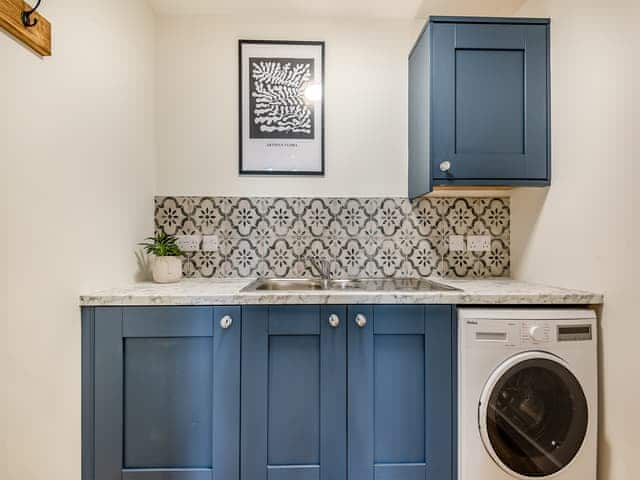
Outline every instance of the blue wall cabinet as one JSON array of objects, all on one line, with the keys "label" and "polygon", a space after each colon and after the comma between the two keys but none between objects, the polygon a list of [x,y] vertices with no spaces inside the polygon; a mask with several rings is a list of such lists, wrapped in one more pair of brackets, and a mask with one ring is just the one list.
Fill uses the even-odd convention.
[{"label": "blue wall cabinet", "polygon": [[450,480],[455,478],[455,420],[455,324],[452,320],[452,306],[393,305],[389,306],[350,306],[348,314],[348,410],[349,480]]},{"label": "blue wall cabinet", "polygon": [[[206,480],[239,478],[240,332],[240,307],[133,307],[127,308],[106,307],[83,310],[83,480]],[[226,328],[221,327],[220,320],[228,314],[233,322]]]},{"label": "blue wall cabinet", "polygon": [[541,186],[548,185],[550,180],[549,74],[549,19],[437,17],[432,16],[409,56],[409,197],[414,198],[430,191],[434,186],[453,185],[517,185]]},{"label": "blue wall cabinet", "polygon": [[290,306],[252,306],[243,308],[242,358],[241,443],[241,479],[246,480],[346,480],[346,308],[338,306]]}]

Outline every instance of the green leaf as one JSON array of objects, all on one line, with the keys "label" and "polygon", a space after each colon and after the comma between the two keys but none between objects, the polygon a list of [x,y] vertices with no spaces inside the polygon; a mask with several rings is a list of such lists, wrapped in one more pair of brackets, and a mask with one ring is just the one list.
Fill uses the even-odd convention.
[{"label": "green leaf", "polygon": [[183,253],[178,246],[176,237],[172,235],[168,235],[164,231],[156,233],[153,237],[147,237],[145,242],[138,243],[138,245],[144,247],[145,252],[157,256],[181,256]]}]

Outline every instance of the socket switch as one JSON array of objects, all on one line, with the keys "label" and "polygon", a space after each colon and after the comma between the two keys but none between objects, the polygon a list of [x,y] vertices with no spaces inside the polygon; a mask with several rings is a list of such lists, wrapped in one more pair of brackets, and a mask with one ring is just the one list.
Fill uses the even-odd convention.
[{"label": "socket switch", "polygon": [[219,240],[217,235],[203,235],[202,240],[202,251],[213,252],[218,251],[219,247]]}]

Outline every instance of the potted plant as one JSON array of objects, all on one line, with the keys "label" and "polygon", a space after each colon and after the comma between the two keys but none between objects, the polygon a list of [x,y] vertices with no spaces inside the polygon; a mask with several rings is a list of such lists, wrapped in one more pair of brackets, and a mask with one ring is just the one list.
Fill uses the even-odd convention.
[{"label": "potted plant", "polygon": [[178,246],[175,236],[160,232],[154,236],[146,238],[146,242],[138,244],[144,247],[147,254],[153,255],[152,260],[150,264],[153,280],[158,283],[169,283],[178,282],[182,277],[182,261],[180,257],[183,253]]}]

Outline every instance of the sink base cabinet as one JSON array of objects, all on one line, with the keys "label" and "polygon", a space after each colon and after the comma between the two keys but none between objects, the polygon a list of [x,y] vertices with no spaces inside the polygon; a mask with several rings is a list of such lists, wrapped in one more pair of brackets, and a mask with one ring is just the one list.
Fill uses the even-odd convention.
[{"label": "sink base cabinet", "polygon": [[[454,392],[455,382],[454,353],[455,324],[452,320],[452,308],[448,306],[393,305],[389,306],[357,306],[349,309],[348,334],[348,421],[349,479],[402,480],[452,479],[454,474]],[[360,314],[369,320],[363,327],[357,325],[355,319]]]},{"label": "sink base cabinet", "polygon": [[242,356],[241,441],[241,480],[337,480],[346,478],[346,325],[331,326],[326,319],[332,314],[345,319],[345,307],[305,306],[246,307],[243,311]]},{"label": "sink base cabinet", "polygon": [[[452,306],[387,305],[373,306],[289,305],[283,306],[179,307],[103,307],[83,309],[82,349],[83,395],[82,480],[453,480],[455,476],[455,325]],[[220,322],[225,315],[233,318],[230,326]]]}]

